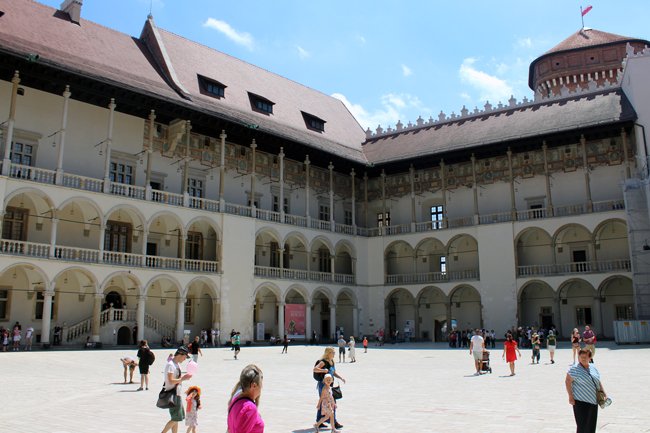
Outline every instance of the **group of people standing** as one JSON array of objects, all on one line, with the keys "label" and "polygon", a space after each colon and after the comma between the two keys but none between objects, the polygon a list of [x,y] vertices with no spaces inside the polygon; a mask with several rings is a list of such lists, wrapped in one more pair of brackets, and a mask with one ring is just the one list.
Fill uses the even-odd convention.
[{"label": "group of people standing", "polygon": [[[476,330],[466,329],[468,330],[452,330],[448,336],[449,347],[456,348],[469,348],[472,337],[476,334]],[[485,347],[495,348],[496,340],[495,331],[493,330],[479,329],[479,333],[485,343]]]},{"label": "group of people standing", "polygon": [[[11,330],[0,326],[0,339],[2,343],[2,352],[8,352],[10,347],[12,351],[20,351],[22,338],[23,338],[22,327],[17,321],[11,329]],[[32,349],[32,341],[34,332],[34,328],[30,326],[26,330],[24,336],[25,337],[24,350],[28,351]]]}]

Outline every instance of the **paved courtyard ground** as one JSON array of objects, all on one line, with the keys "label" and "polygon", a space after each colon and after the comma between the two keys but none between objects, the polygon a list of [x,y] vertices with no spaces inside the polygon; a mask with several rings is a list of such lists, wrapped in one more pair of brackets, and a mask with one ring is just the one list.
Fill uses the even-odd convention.
[{"label": "paved courtyard ground", "polygon": [[[349,381],[343,387],[344,397],[339,404],[338,417],[346,433],[397,432],[468,432],[551,433],[576,431],[564,387],[564,377],[571,359],[570,349],[558,349],[554,366],[548,362],[548,353],[543,351],[541,365],[529,365],[530,350],[523,350],[524,359],[517,364],[517,376],[511,377],[498,349],[492,352],[492,374],[473,377],[472,359],[466,349],[450,349],[442,344],[414,343],[371,347],[366,355],[357,349],[357,363],[337,364],[337,371]],[[157,359],[152,368],[150,391],[136,392],[138,384],[122,384],[122,369],[119,358],[125,355],[135,356],[136,350],[124,349],[118,350],[0,353],[0,365],[4,374],[0,388],[0,431],[15,433],[131,433],[159,432],[169,417],[167,411],[154,407],[163,379],[162,369],[169,350],[155,350]],[[317,397],[311,370],[325,346],[290,346],[288,354],[281,354],[281,347],[244,347],[237,362],[228,348],[206,349],[199,362],[200,370],[190,382],[203,388],[203,407],[199,416],[199,432],[225,432],[227,399],[242,367],[249,363],[257,363],[264,371],[264,385],[260,409],[269,433],[306,433],[312,431]],[[650,411],[647,407],[647,391],[650,380],[650,346],[617,346],[611,342],[599,345],[596,360],[605,388],[614,401],[613,405],[599,412],[598,432],[625,433],[650,432]],[[135,380],[140,380],[136,369]]]}]

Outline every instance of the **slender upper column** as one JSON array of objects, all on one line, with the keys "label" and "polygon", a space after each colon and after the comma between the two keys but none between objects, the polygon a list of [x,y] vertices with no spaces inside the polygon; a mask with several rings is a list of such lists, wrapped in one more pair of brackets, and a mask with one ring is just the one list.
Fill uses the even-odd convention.
[{"label": "slender upper column", "polygon": [[381,229],[381,234],[386,234],[386,226],[388,225],[387,218],[386,200],[385,189],[386,180],[386,175],[384,169],[382,169],[381,174],[381,188],[382,210],[382,222],[383,226]]},{"label": "slender upper column", "polygon": [[356,174],[354,168],[350,172],[351,178],[351,221],[353,228],[353,234],[356,235],[356,197],[355,178]]},{"label": "slender upper column", "polygon": [[544,163],[544,168],[546,188],[547,200],[547,217],[552,217],[554,212],[553,207],[552,194],[550,178],[550,174],[548,164],[548,149],[545,141],[543,141],[542,149],[543,153]]},{"label": "slender upper column", "polygon": [[103,299],[103,294],[95,294],[93,301],[93,314],[91,324],[91,336],[92,341],[96,343],[101,341],[100,337],[101,317],[101,303]]},{"label": "slender upper column", "polygon": [[307,226],[310,226],[310,168],[310,162],[309,157],[307,154],[304,162],[305,168],[305,180],[306,184],[305,191],[305,215],[307,219]]},{"label": "slender upper column", "polygon": [[412,232],[415,228],[414,226],[416,222],[416,214],[415,185],[415,181],[414,177],[415,171],[413,164],[411,164],[409,168],[410,191],[411,205],[411,216]]},{"label": "slender upper column", "polygon": [[580,142],[582,150],[583,158],[583,168],[585,180],[585,188],[587,200],[587,212],[592,212],[593,208],[593,204],[591,192],[589,167],[588,162],[586,144],[586,138],[581,134]]},{"label": "slender upper column", "polygon": [[185,322],[184,323],[185,317],[185,310],[184,310],[186,299],[183,297],[179,297],[177,300],[177,306],[176,304],[177,309],[176,318],[176,340],[180,342],[183,340],[184,334],[183,334]]},{"label": "slender upper column", "polygon": [[151,110],[148,118],[149,122],[148,141],[146,152],[147,156],[145,180],[146,199],[151,200],[151,194],[152,159],[152,155],[154,146],[153,139],[154,141],[155,119],[156,119],[155,110]]},{"label": "slender upper column", "polygon": [[63,161],[65,142],[66,136],[67,120],[69,104],[69,100],[71,95],[69,84],[68,86],[67,84],[63,94],[64,101],[63,102],[62,118],[61,127],[59,133],[59,147],[58,152],[56,173],[55,182],[57,185],[61,185],[63,182]]},{"label": "slender upper column", "polygon": [[59,219],[53,217],[51,220],[50,244],[49,258],[54,258],[55,256],[55,252],[57,239],[57,235],[58,225]]},{"label": "slender upper column", "polygon": [[330,217],[330,226],[331,232],[335,230],[334,206],[334,190],[333,171],[334,167],[331,161],[328,166],[329,174],[329,203],[330,213],[329,211]]},{"label": "slender upper column", "polygon": [[137,338],[138,342],[143,340],[145,337],[145,308],[146,296],[142,295],[138,295],[137,300],[136,322],[137,326]]},{"label": "slender upper column", "polygon": [[278,304],[277,302],[278,314],[278,335],[279,335],[281,339],[283,339],[285,335],[285,303],[283,302],[279,302]]},{"label": "slender upper column", "polygon": [[285,213],[284,208],[284,159],[285,155],[283,151],[283,147],[281,147],[278,155],[279,161],[279,188],[280,186],[279,195],[279,202],[280,222],[284,224],[284,217]]},{"label": "slender upper column", "polygon": [[105,163],[104,172],[104,193],[110,193],[111,186],[110,183],[110,168],[111,158],[112,142],[114,123],[114,114],[116,106],[114,97],[113,99],[112,97],[108,106],[109,110],[109,114],[108,129],[106,143]]},{"label": "slender upper column", "polygon": [[306,303],[305,308],[306,309],[305,314],[305,339],[308,343],[312,337],[312,303]]},{"label": "slender upper column", "polygon": [[[13,141],[16,107],[17,100],[18,86],[20,82],[19,71],[16,70],[12,79],[12,89],[11,94],[9,116],[7,126],[7,134],[5,140],[4,157],[2,167],[2,175],[8,176],[10,172],[10,159],[11,145]],[[48,341],[49,343],[49,336]]]},{"label": "slender upper column", "polygon": [[252,216],[255,217],[256,216],[255,211],[255,201],[256,167],[256,152],[257,144],[254,138],[251,143],[252,155],[252,159],[250,175],[250,197],[251,207],[253,210]]},{"label": "slender upper column", "polygon": [[510,148],[508,148],[507,152],[509,175],[510,188],[511,202],[511,217],[513,221],[516,220],[517,215],[515,194],[514,175],[512,160],[512,152]]},{"label": "slender upper column", "polygon": [[[336,333],[336,304],[332,303],[330,305],[330,327],[329,334],[328,338],[334,338],[334,337]],[[322,331],[325,332],[325,330]]]},{"label": "slender upper column", "polygon": [[219,178],[219,194],[220,208],[223,210],[225,206],[225,169],[225,158],[226,140],[227,136],[225,130],[222,130],[220,136],[220,155]]}]

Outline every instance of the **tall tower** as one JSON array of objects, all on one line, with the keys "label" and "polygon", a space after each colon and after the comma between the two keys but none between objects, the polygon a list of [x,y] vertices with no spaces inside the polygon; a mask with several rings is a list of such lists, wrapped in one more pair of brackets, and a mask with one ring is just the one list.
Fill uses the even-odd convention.
[{"label": "tall tower", "polygon": [[573,34],[531,63],[529,71],[529,86],[535,93],[535,99],[561,93],[559,89],[565,86],[571,91],[578,87],[586,88],[589,81],[596,81],[597,85],[601,85],[607,80],[614,83],[618,72],[622,67],[622,62],[626,55],[626,47],[629,42],[636,52],[641,50],[650,43],[646,40],[631,38],[588,28],[583,28]]}]

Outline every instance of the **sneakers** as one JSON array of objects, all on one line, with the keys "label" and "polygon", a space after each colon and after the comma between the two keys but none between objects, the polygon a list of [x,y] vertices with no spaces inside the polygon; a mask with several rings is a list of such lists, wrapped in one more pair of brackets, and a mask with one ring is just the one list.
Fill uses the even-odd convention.
[{"label": "sneakers", "polygon": [[143,389],[144,388],[140,387],[136,390],[138,391],[142,391]]}]

